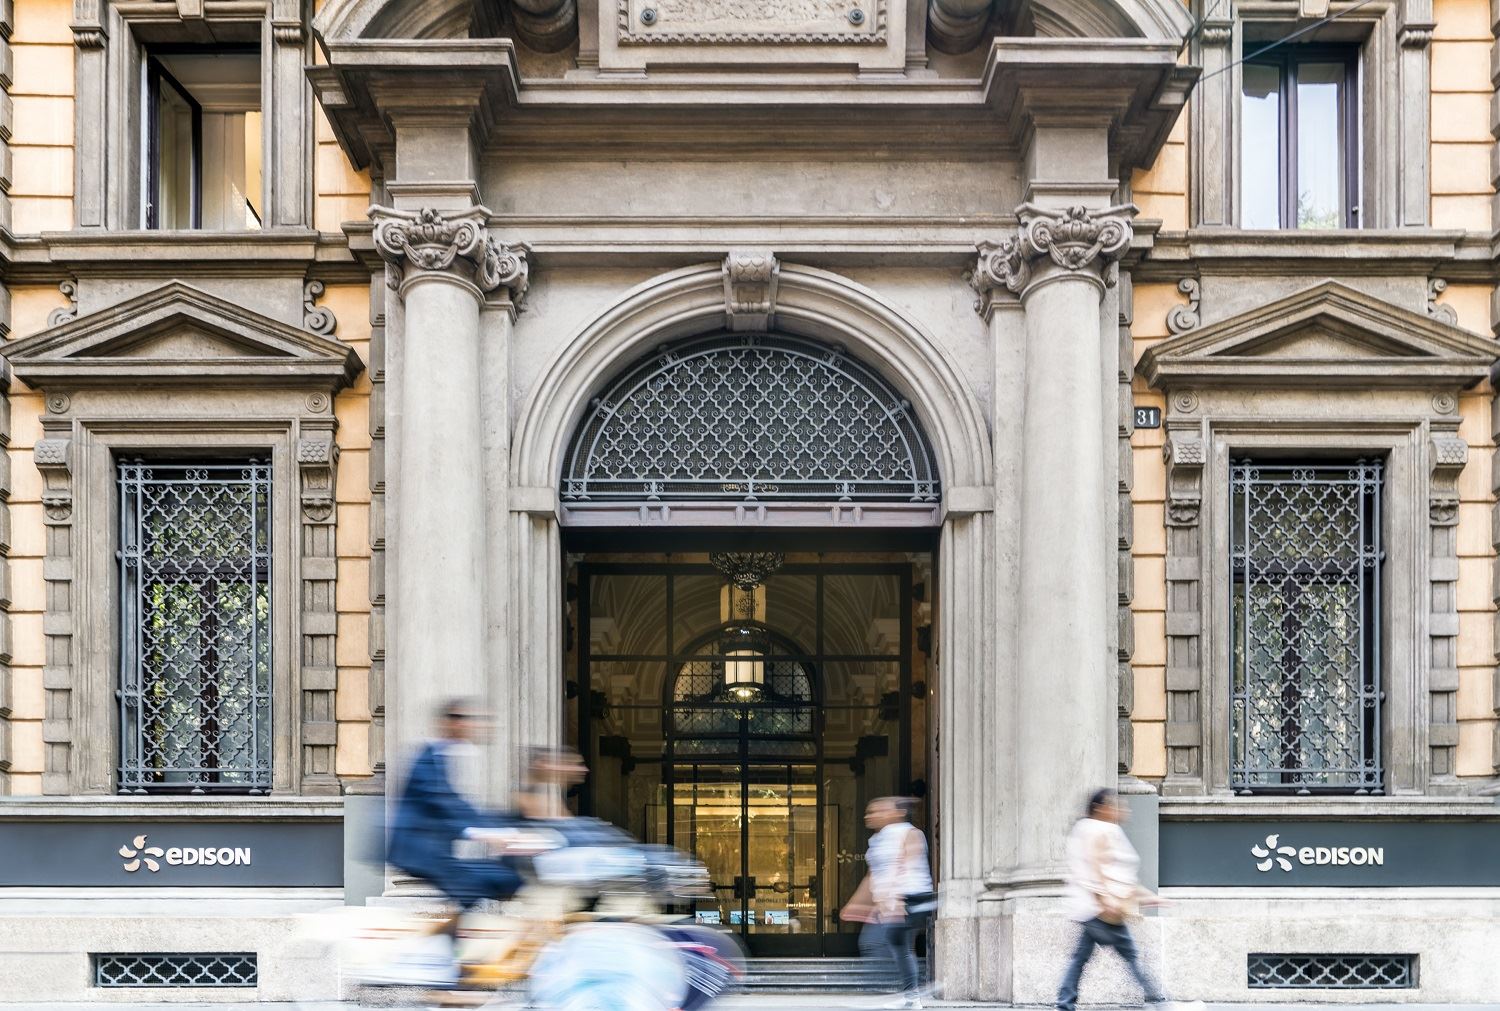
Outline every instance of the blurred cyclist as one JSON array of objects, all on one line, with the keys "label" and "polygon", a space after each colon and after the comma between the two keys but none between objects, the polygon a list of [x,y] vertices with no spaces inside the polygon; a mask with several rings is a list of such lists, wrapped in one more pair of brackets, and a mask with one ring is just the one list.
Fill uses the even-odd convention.
[{"label": "blurred cyclist", "polygon": [[[394,866],[437,887],[463,911],[485,899],[502,899],[513,895],[522,883],[519,875],[505,860],[493,858],[463,859],[455,854],[455,844],[477,830],[504,825],[505,819],[478,811],[453,784],[453,772],[461,754],[488,739],[490,731],[488,713],[469,700],[452,699],[438,709],[434,737],[425,744],[412,762],[396,808],[389,839],[387,860]],[[456,923],[450,921],[445,928],[451,933]]]}]

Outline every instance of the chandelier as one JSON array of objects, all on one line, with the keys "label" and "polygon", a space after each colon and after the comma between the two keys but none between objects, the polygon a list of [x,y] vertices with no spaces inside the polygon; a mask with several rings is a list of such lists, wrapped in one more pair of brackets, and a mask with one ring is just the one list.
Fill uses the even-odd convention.
[{"label": "chandelier", "polygon": [[751,592],[784,564],[785,556],[780,552],[716,552],[708,554],[709,562],[737,587],[744,592]]},{"label": "chandelier", "polygon": [[[728,579],[727,593],[730,599],[726,621],[737,609],[746,621],[754,621],[756,606],[756,591],[766,579],[784,564],[784,554],[779,552],[741,552],[737,553],[709,553],[710,563]],[[760,649],[740,647],[726,651],[724,662],[725,687],[733,697],[740,701],[750,702],[760,695],[765,683],[765,659]],[[759,637],[749,625],[737,629],[738,636],[746,641],[745,645],[759,645],[756,641]],[[739,608],[732,606],[736,589],[740,594]]]}]

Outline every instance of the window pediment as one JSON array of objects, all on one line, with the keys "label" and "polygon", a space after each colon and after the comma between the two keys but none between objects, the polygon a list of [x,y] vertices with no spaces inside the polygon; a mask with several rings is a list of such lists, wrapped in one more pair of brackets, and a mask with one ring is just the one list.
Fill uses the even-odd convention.
[{"label": "window pediment", "polygon": [[1154,388],[1206,387],[1465,388],[1487,377],[1500,349],[1496,342],[1335,282],[1327,282],[1234,317],[1183,334],[1151,347],[1142,357],[1137,370]]},{"label": "window pediment", "polygon": [[249,310],[181,282],[173,282],[94,313],[61,324],[6,347],[5,357],[17,377],[39,389],[144,385],[155,386],[250,386],[320,389],[331,393],[353,381],[363,367],[353,349],[334,339],[318,336]]}]

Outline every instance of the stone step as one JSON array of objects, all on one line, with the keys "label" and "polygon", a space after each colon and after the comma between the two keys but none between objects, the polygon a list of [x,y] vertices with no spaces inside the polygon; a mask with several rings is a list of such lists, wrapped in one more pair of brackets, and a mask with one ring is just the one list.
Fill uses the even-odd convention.
[{"label": "stone step", "polygon": [[888,962],[853,958],[755,958],[748,960],[741,990],[748,993],[787,992],[824,993],[888,992],[899,988],[899,978],[893,966]]}]

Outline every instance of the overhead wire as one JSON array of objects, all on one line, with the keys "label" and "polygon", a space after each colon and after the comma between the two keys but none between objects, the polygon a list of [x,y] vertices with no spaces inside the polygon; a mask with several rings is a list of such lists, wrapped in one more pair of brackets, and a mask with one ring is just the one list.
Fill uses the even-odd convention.
[{"label": "overhead wire", "polygon": [[1200,77],[1199,83],[1237,67],[1295,39],[1329,24],[1373,2],[1373,0],[1358,0],[1360,1],[1336,13],[1324,17],[1266,45],[1226,65]]}]

